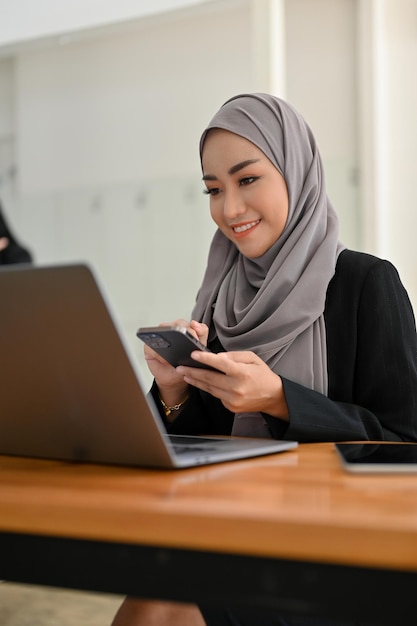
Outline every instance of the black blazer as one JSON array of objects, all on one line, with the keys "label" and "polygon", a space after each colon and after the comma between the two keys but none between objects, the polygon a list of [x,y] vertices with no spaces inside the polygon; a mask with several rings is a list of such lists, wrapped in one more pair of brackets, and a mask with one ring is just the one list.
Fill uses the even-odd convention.
[{"label": "black blazer", "polygon": [[[304,442],[360,440],[396,440],[417,441],[417,340],[414,316],[408,296],[393,264],[367,254],[345,250],[339,256],[334,277],[328,287],[325,311],[328,363],[328,397],[287,379],[282,379],[290,418],[289,423],[264,414],[273,437]],[[165,424],[169,432],[180,434],[230,434],[234,416],[215,398],[193,388],[185,407],[173,424]],[[163,420],[164,415],[157,398],[155,384],[152,391]]]}]

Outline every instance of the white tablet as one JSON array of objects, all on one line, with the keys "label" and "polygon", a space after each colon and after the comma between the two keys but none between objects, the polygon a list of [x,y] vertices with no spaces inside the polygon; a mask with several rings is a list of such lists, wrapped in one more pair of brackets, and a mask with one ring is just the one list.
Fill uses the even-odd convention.
[{"label": "white tablet", "polygon": [[347,471],[361,473],[408,473],[417,472],[417,443],[367,442],[361,443],[335,443],[335,448],[340,458],[342,465]]}]

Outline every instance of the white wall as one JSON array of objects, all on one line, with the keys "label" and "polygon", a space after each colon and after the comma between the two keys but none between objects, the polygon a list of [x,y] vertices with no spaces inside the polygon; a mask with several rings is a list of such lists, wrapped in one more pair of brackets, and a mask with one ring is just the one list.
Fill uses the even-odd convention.
[{"label": "white wall", "polygon": [[415,180],[417,173],[416,143],[417,139],[417,82],[415,78],[417,63],[417,3],[413,0],[366,0],[359,3],[359,45],[361,62],[359,67],[360,89],[360,146],[363,206],[364,242],[367,251],[389,259],[396,265],[409,294],[417,313],[417,276],[414,235],[417,225],[415,206]]},{"label": "white wall", "polygon": [[15,119],[14,84],[14,64],[13,59],[0,59],[0,194],[10,194],[15,191],[14,186],[15,143],[14,141]]},{"label": "white wall", "polygon": [[8,59],[0,61],[0,109],[1,113],[0,118],[0,138],[8,136],[13,132],[14,124],[13,120],[14,114],[13,87],[13,70],[14,72],[13,62],[11,59]]},{"label": "white wall", "polygon": [[[251,45],[240,46],[239,41],[251,42],[251,22],[247,2],[218,12],[208,12],[202,20],[188,14],[172,21],[159,21],[118,34],[21,51],[15,58],[15,127],[18,164],[19,201],[12,217],[20,236],[31,245],[38,263],[86,259],[98,267],[135,346],[140,344],[133,334],[138,326],[189,316],[202,275],[214,227],[209,216],[207,196],[203,196],[198,151],[199,136],[215,111],[231,94],[256,88],[258,82],[252,78]],[[233,39],[239,48],[238,57],[229,52]]]},{"label": "white wall", "polygon": [[383,230],[384,237],[380,247],[380,253],[395,261],[413,300],[417,313],[417,274],[416,251],[417,216],[416,184],[417,172],[417,2],[413,0],[400,0],[395,2],[385,2],[385,9],[382,23],[383,35],[386,42],[386,78],[384,86],[383,98],[385,102],[385,168],[382,173],[384,188],[386,193]]},{"label": "white wall", "polygon": [[408,291],[415,310],[417,311],[417,270],[414,239],[417,228],[417,213],[415,209],[415,180],[417,173],[417,79],[417,0],[286,0],[286,29],[287,96],[304,114],[314,131],[324,160],[329,194],[341,220],[341,237],[346,244],[389,259],[395,264]]},{"label": "white wall", "polygon": [[0,45],[10,45],[34,39],[111,24],[131,19],[141,18],[194,5],[202,4],[205,0],[72,0],[68,2],[48,0],[0,0]]},{"label": "white wall", "polygon": [[358,92],[356,35],[357,7],[356,0],[287,0],[285,5],[286,21],[286,55],[287,97],[302,113],[314,132],[324,163],[328,194],[339,216],[341,229],[341,238],[347,246],[358,249],[362,247],[362,224],[361,217],[362,201],[359,183],[358,113],[357,106]]}]

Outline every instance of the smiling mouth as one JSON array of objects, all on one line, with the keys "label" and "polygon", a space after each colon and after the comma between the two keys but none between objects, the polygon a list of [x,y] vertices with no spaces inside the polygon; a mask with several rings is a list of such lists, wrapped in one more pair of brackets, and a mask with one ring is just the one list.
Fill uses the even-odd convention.
[{"label": "smiling mouth", "polygon": [[242,233],[249,230],[255,226],[259,224],[260,220],[255,221],[244,224],[235,226],[232,226],[232,230],[236,233]]}]

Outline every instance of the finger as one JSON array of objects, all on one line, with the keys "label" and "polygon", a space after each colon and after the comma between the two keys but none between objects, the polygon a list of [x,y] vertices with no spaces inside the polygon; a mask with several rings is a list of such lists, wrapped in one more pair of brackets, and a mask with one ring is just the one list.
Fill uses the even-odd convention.
[{"label": "finger", "polygon": [[190,354],[192,358],[200,363],[202,363],[220,371],[226,374],[232,375],[237,372],[237,366],[244,364],[250,365],[263,363],[259,357],[255,353],[247,351],[245,352],[226,352],[214,353],[208,352],[194,351]]},{"label": "finger", "polygon": [[6,249],[9,243],[9,241],[7,237],[0,237],[0,251]]},{"label": "finger", "polygon": [[224,354],[225,358],[236,363],[249,364],[259,363],[261,360],[254,352],[248,351],[238,351],[234,352],[230,352],[220,353]]},{"label": "finger", "polygon": [[192,351],[190,357],[197,362],[219,371],[223,373],[228,373],[233,362],[225,356],[228,353],[216,353],[200,351]]},{"label": "finger", "polygon": [[226,376],[223,373],[201,368],[196,368],[181,366],[175,369],[177,373],[181,375],[182,380],[188,384],[217,397],[221,398],[228,390],[229,383]]},{"label": "finger", "polygon": [[159,326],[164,327],[178,326],[184,328],[188,328],[189,326],[189,322],[182,318],[180,318],[170,322],[164,322],[160,324],[159,325]]},{"label": "finger", "polygon": [[186,320],[182,318],[178,319],[168,323],[164,323],[160,324],[160,326],[167,327],[178,327],[186,329],[189,333],[197,339],[199,340],[199,336],[198,333],[195,328],[193,328],[191,324]]},{"label": "finger", "polygon": [[145,358],[155,358],[158,356],[156,352],[149,346],[146,344],[144,344],[144,352]]},{"label": "finger", "polygon": [[151,361],[155,361],[161,364],[166,365],[170,365],[166,360],[151,348],[145,344],[144,349],[144,355],[145,359],[149,364]]},{"label": "finger", "polygon": [[199,322],[195,320],[191,320],[190,325],[190,330],[194,330],[197,335],[197,337],[202,344],[207,345],[208,335],[209,330],[207,325],[203,323]]},{"label": "finger", "polygon": [[[175,371],[183,377],[184,381],[203,390],[218,396],[218,392],[226,392],[230,384],[230,379],[231,371],[237,367],[233,362],[224,358],[224,352],[218,355],[213,353],[204,353],[204,358],[199,360],[214,369],[209,369],[200,367],[184,366],[178,366]],[[203,353],[198,353],[198,357]]]}]

